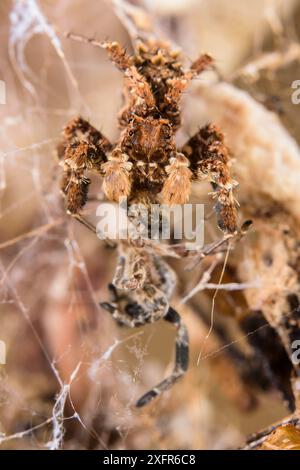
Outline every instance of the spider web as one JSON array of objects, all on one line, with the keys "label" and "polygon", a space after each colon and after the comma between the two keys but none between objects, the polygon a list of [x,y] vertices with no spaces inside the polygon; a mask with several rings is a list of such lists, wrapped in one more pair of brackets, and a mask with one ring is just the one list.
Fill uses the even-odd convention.
[{"label": "spider web", "polygon": [[[119,40],[130,47],[130,40],[106,2],[90,2],[89,9],[83,12],[80,1],[43,2],[43,6],[35,0],[14,0],[1,2],[0,12],[8,20],[2,32],[1,77],[7,88],[7,104],[1,105],[0,198],[0,283],[1,335],[7,346],[7,364],[1,368],[0,444],[5,448],[47,448],[55,450],[62,448],[142,448],[150,445],[146,432],[150,425],[143,414],[140,418],[132,410],[132,405],[142,389],[142,381],[151,386],[158,382],[168,364],[160,359],[162,354],[172,362],[173,334],[171,328],[154,325],[147,330],[119,331],[99,306],[99,301],[105,299],[107,282],[111,281],[116,255],[107,251],[95,237],[68,219],[64,212],[57,184],[59,173],[55,153],[60,131],[67,120],[81,112],[113,139],[116,135],[116,114],[122,98],[112,100],[116,89],[121,89],[121,77],[106,61],[104,52],[69,43],[63,39],[63,32],[75,30],[78,24],[96,24],[94,18],[104,14],[102,36]],[[234,344],[245,341],[245,335],[223,345],[217,345],[201,356],[201,363],[222,353]],[[231,445],[224,436],[228,431],[235,443],[241,434],[231,426],[220,427],[217,446]],[[218,285],[204,275],[205,284],[199,284],[199,290],[221,288],[225,290],[244,289],[250,285]],[[199,417],[213,420],[215,415],[207,398]],[[166,415],[175,428],[180,424],[180,416],[170,409]],[[199,390],[194,380],[188,390],[197,395]],[[184,303],[195,292],[185,294]],[[208,331],[203,328],[202,340]],[[93,190],[99,194],[96,183]],[[153,354],[157,359],[148,361]],[[195,364],[190,375],[197,370]]]}]

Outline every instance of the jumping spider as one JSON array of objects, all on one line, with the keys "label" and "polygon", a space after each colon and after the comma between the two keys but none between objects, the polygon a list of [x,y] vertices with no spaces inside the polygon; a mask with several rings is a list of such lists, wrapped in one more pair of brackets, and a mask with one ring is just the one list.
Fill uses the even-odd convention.
[{"label": "jumping spider", "polygon": [[[69,34],[73,39],[84,41],[105,49],[110,59],[124,75],[124,96],[126,104],[119,114],[119,125],[122,130],[118,142],[112,145],[102,134],[81,117],[73,119],[64,129],[63,140],[58,151],[64,171],[61,188],[65,198],[67,213],[80,217],[80,212],[87,201],[90,181],[85,174],[89,171],[93,171],[103,178],[103,190],[109,201],[118,201],[126,196],[129,205],[138,202],[148,205],[152,203],[162,202],[170,205],[186,203],[189,198],[192,181],[207,179],[211,182],[216,203],[215,208],[219,228],[228,236],[237,232],[237,214],[232,190],[237,183],[229,176],[230,157],[222,134],[215,125],[209,124],[202,128],[181,148],[176,148],[175,135],[181,124],[180,99],[191,80],[214,63],[209,55],[201,55],[187,71],[183,70],[179,52],[171,50],[168,44],[155,40],[137,40],[132,57],[116,42],[101,42]],[[137,406],[143,406],[169,387],[182,376],[188,367],[188,335],[179,315],[168,303],[177,279],[172,270],[157,254],[132,244],[130,240],[119,242],[119,259],[115,277],[109,288],[112,297],[111,301],[100,304],[122,325],[137,327],[163,318],[177,327],[175,369],[170,376],[138,400]]]}]

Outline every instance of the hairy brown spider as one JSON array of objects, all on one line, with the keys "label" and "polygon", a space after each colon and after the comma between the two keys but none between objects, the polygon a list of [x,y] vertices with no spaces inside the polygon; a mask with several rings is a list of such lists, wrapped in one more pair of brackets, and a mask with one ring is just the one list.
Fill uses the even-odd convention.
[{"label": "hairy brown spider", "polygon": [[[137,40],[133,56],[129,56],[117,42],[100,42],[74,35],[68,35],[74,39],[87,42],[107,50],[109,57],[124,74],[124,96],[126,104],[119,115],[119,123],[122,130],[118,142],[112,145],[102,134],[81,117],[73,119],[64,129],[64,138],[58,149],[64,171],[62,186],[67,212],[77,216],[87,201],[90,181],[86,175],[89,170],[95,172],[103,178],[103,188],[108,200],[117,201],[126,196],[129,204],[139,202],[146,204],[160,202],[170,204],[182,204],[188,201],[193,180],[209,179],[213,188],[213,195],[217,200],[215,208],[219,228],[228,236],[237,232],[237,214],[232,190],[236,184],[231,178],[229,169],[230,161],[229,151],[224,143],[224,137],[215,125],[209,124],[202,128],[181,148],[176,147],[175,134],[181,124],[180,101],[182,94],[192,79],[213,64],[210,55],[201,55],[187,71],[183,70],[179,52],[171,50],[168,44],[155,40]],[[119,242],[119,259],[115,277],[109,288],[112,300],[101,304],[119,324],[134,327],[162,319],[172,323],[177,328],[175,369],[170,376],[138,400],[137,406],[143,406],[179,379],[188,368],[188,333],[178,313],[168,305],[176,280],[172,270],[158,255],[135,245],[130,241]]]}]

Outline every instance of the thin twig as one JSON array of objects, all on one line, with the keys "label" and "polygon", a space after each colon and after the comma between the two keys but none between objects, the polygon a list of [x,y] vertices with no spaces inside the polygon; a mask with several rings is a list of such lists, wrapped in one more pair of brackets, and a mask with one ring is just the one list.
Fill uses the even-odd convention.
[{"label": "thin twig", "polygon": [[14,245],[19,242],[37,235],[41,235],[46,232],[59,225],[64,223],[65,219],[61,218],[49,223],[48,223],[30,231],[20,235],[0,244],[0,250],[11,246]]}]

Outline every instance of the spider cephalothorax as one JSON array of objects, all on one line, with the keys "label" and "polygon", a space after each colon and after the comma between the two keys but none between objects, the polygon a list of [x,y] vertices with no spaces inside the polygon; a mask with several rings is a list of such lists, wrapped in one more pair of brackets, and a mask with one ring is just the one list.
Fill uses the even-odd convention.
[{"label": "spider cephalothorax", "polygon": [[135,170],[132,176],[133,190],[148,190],[157,193],[161,192],[163,183],[166,178],[166,172],[165,168],[170,158],[176,154],[176,149],[172,127],[167,119],[150,116],[144,117],[134,116],[122,135],[121,146],[121,150],[127,155],[134,166]]},{"label": "spider cephalothorax", "polygon": [[[106,49],[110,58],[124,75],[124,91],[125,105],[119,114],[120,136],[116,143],[112,144],[97,130],[81,117],[72,120],[65,128],[63,141],[59,147],[59,155],[64,171],[62,190],[65,197],[67,211],[77,217],[87,201],[90,181],[87,177],[89,170],[98,174],[103,178],[103,189],[109,201],[117,201],[125,197],[131,206],[139,202],[146,204],[161,202],[171,205],[185,203],[189,199],[192,181],[207,179],[211,182],[216,203],[215,207],[219,228],[230,237],[237,232],[237,214],[232,190],[236,184],[229,174],[230,163],[229,152],[224,142],[224,137],[217,127],[210,124],[201,129],[181,148],[176,147],[175,134],[181,124],[180,101],[182,94],[192,79],[212,64],[211,56],[205,54],[195,61],[187,71],[183,69],[179,52],[171,50],[168,44],[156,40],[136,41],[134,54],[130,57],[118,43],[99,42],[72,35],[74,39],[89,42],[98,47]],[[121,324],[134,327],[162,319],[172,323],[177,328],[175,369],[171,375],[138,401],[138,406],[142,406],[174,383],[186,371],[188,364],[188,338],[186,329],[176,311],[168,305],[175,282],[174,276],[168,265],[155,253],[147,254],[129,239],[119,244],[119,260],[114,280],[110,288],[112,296],[111,302],[105,302],[101,305]]]}]

